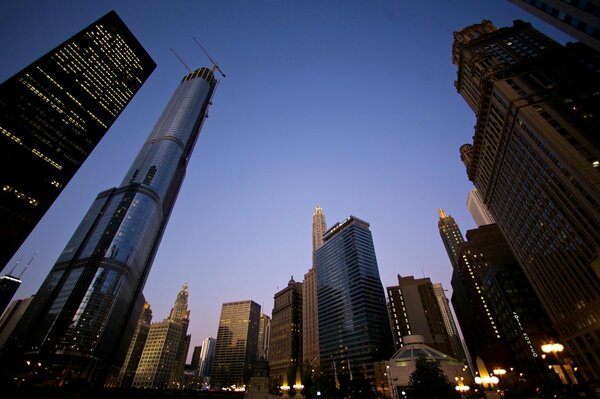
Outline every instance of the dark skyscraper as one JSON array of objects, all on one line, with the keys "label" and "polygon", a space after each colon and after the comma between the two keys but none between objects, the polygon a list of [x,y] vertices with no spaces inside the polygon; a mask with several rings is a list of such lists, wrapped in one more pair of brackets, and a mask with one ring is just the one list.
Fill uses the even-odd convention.
[{"label": "dark skyscraper", "polygon": [[0,240],[2,244],[0,251],[0,270],[7,264],[86,159],[156,66],[154,62],[115,12],[111,11],[0,85],[0,168],[4,171],[0,178]]},{"label": "dark skyscraper", "polygon": [[509,0],[509,1],[555,27],[588,45],[598,51],[600,51],[600,2],[597,0]]},{"label": "dark skyscraper", "polygon": [[274,295],[274,307],[272,312],[271,333],[269,348],[269,357],[270,377],[274,381],[276,386],[281,386],[284,380],[284,375],[288,377],[287,381],[293,381],[297,368],[302,362],[302,296],[303,283],[295,282],[292,277],[285,288],[281,290]]},{"label": "dark skyscraper", "polygon": [[393,352],[393,343],[383,287],[381,283],[372,237],[368,223],[352,216],[336,224],[323,235],[323,244],[316,252],[316,262],[320,357],[322,370],[333,378],[335,367],[344,367],[351,370],[352,375],[360,375],[374,382],[374,363],[381,360],[389,360]]},{"label": "dark skyscraper", "polygon": [[187,164],[199,134],[217,82],[210,69],[200,68],[184,77],[119,187],[104,191],[99,194],[45,280],[11,339],[27,356],[53,366],[52,375],[67,377],[74,374],[100,385],[112,366],[120,366],[144,303],[141,293],[185,174]]},{"label": "dark skyscraper", "polygon": [[456,88],[475,113],[477,120],[472,144],[461,146],[461,157],[467,169],[468,177],[475,185],[543,305],[565,348],[563,357],[568,358],[592,385],[600,387],[600,231],[600,119],[597,114],[600,107],[600,54],[579,42],[562,46],[522,21],[515,21],[513,26],[498,29],[487,20],[454,33],[453,60],[458,69]]},{"label": "dark skyscraper", "polygon": [[137,324],[136,329],[131,340],[123,365],[120,371],[119,378],[117,385],[124,387],[131,387],[144,349],[151,325],[152,315],[152,311],[149,303],[145,303],[144,307]]},{"label": "dark skyscraper", "polygon": [[7,275],[0,277],[0,316],[2,314],[11,301],[14,295],[18,289],[22,282],[20,278],[10,275]]}]

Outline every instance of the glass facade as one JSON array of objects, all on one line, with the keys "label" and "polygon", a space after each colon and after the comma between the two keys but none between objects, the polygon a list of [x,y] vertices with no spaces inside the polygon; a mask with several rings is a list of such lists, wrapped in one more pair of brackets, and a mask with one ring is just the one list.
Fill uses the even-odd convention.
[{"label": "glass facade", "polygon": [[115,12],[110,12],[45,55],[0,85],[0,167],[11,172],[3,174],[0,180],[0,217],[3,221],[0,228],[0,240],[4,243],[0,249],[0,269],[9,261],[76,172],[156,66],[153,61]]},{"label": "glass facade", "polygon": [[[141,293],[177,194],[182,183],[187,163],[204,119],[217,81],[210,70],[202,67],[184,78],[131,167],[120,187],[100,193],[62,253],[34,300],[27,318],[29,323],[40,323],[44,328],[31,335],[25,323],[20,330],[19,340],[27,343],[25,349],[39,356],[51,358],[56,367],[56,372],[62,375],[62,367],[73,367],[69,357],[77,357],[76,372],[89,379],[96,378],[94,374],[108,372],[104,367],[118,366],[122,362],[143,304]],[[97,362],[101,367],[93,367],[93,373],[87,371],[90,363]]]},{"label": "glass facade", "polygon": [[321,370],[333,377],[334,361],[338,368],[342,365],[351,369],[353,375],[365,375],[374,382],[374,362],[381,360],[388,360],[393,353],[393,344],[383,288],[380,278],[371,234],[368,223],[351,216],[344,221],[336,224],[323,235],[324,243],[316,252],[316,270]]}]

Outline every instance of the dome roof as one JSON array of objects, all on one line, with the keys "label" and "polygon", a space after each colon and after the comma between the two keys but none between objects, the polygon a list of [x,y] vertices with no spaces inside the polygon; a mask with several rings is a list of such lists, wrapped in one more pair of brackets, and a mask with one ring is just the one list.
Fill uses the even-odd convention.
[{"label": "dome roof", "polygon": [[458,362],[457,360],[437,350],[426,345],[419,339],[413,339],[421,336],[404,337],[410,339],[405,339],[406,344],[402,347],[394,354],[390,360],[400,360],[404,361],[411,360],[415,360],[421,357],[441,361]]}]

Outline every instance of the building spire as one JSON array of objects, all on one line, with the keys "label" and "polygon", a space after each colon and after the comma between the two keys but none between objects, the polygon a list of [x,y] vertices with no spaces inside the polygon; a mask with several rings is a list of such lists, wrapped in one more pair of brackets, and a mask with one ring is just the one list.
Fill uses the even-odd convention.
[{"label": "building spire", "polygon": [[440,219],[445,219],[447,216],[443,209],[441,208],[439,208],[438,211]]}]

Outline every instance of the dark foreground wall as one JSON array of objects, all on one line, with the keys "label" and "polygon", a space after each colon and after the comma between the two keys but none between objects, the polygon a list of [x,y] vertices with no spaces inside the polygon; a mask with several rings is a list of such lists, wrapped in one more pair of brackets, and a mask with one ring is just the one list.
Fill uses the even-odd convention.
[{"label": "dark foreground wall", "polygon": [[223,399],[221,398],[235,399],[244,397],[244,392],[208,391],[161,390],[151,389],[133,389],[111,388],[103,388],[93,389],[80,387],[2,387],[2,397],[30,399],[135,399],[160,399],[179,398],[183,399],[202,398]]}]

